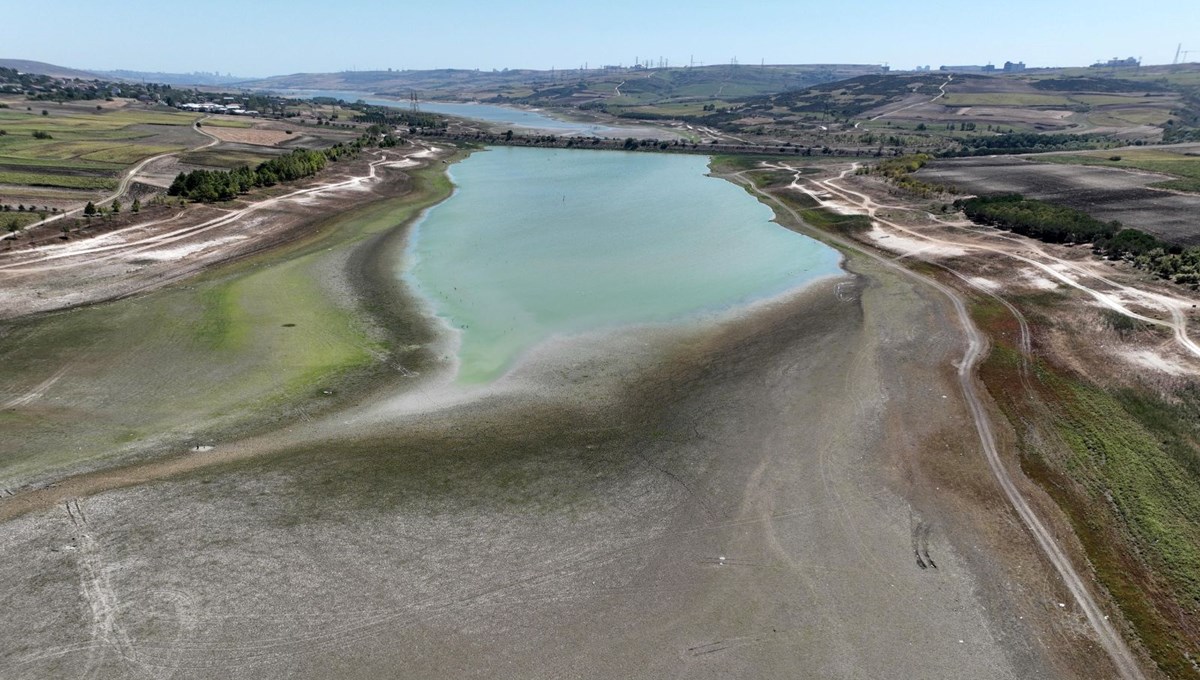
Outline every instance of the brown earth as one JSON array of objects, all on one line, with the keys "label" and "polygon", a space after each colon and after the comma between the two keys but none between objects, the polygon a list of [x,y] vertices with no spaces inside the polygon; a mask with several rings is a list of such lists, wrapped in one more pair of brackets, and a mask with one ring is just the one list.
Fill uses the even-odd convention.
[{"label": "brown earth", "polygon": [[1002,156],[935,160],[915,174],[918,179],[955,188],[963,193],[980,194],[1015,193],[1080,209],[1100,220],[1116,220],[1127,226],[1145,231],[1171,242],[1190,245],[1200,244],[1200,226],[1193,217],[1200,211],[1200,195],[1148,188],[1152,184],[1173,178],[1155,173],[1090,166],[1041,163],[1022,157]]},{"label": "brown earth", "polygon": [[[441,403],[431,383],[394,377],[348,410],[212,449],[72,478],[0,500],[0,537],[17,560],[0,561],[0,675],[125,677],[154,671],[181,677],[780,677],[1111,677],[1114,673],[1070,599],[1000,495],[978,447],[952,362],[962,358],[963,336],[942,293],[868,259],[853,256],[848,275],[709,325],[615,332],[556,342],[535,353],[492,390]],[[391,273],[370,242],[345,266]]]}]

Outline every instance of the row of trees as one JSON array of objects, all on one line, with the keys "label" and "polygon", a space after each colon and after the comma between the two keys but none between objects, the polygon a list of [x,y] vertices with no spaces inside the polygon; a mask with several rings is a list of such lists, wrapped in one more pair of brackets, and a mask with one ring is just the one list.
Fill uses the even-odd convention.
[{"label": "row of trees", "polygon": [[1123,229],[1111,237],[1099,237],[1093,244],[1094,249],[1112,259],[1123,259],[1129,261],[1137,267],[1152,272],[1161,277],[1169,279],[1176,283],[1195,287],[1200,285],[1200,246],[1187,248],[1167,243],[1150,234],[1134,229]]},{"label": "row of trees", "polygon": [[1106,148],[1114,143],[1098,135],[1081,135],[1060,133],[1050,134],[1031,132],[1008,132],[1003,134],[958,139],[962,146],[958,149],[946,152],[945,156],[971,156],[1001,154],[1015,154],[1054,151],[1067,151]]},{"label": "row of trees", "polygon": [[958,200],[954,205],[959,208],[974,222],[997,227],[1051,243],[1092,243],[1099,238],[1111,238],[1121,230],[1120,222],[1102,222],[1081,211],[1032,199],[1027,199],[1019,194],[992,195]]},{"label": "row of trees", "polygon": [[198,169],[191,172],[179,173],[167,191],[169,195],[200,202],[210,202],[230,200],[257,187],[269,187],[281,182],[292,181],[314,175],[325,167],[327,163],[357,152],[358,147],[339,144],[329,149],[321,150],[298,149],[276,158],[265,161],[252,170],[249,166],[243,166],[227,171]]},{"label": "row of trees", "polygon": [[954,203],[974,222],[1012,231],[1044,241],[1055,243],[1090,243],[1097,253],[1109,258],[1126,260],[1138,267],[1180,284],[1195,286],[1200,285],[1200,247],[1185,248],[1165,242],[1151,234],[1136,229],[1124,228],[1119,221],[1104,222],[1075,209],[1025,198],[1017,193],[959,200]]},{"label": "row of trees", "polygon": [[[944,193],[954,193],[954,189],[922,181],[912,176],[913,173],[925,166],[932,157],[927,154],[912,154],[885,160],[872,166],[865,166],[858,169],[855,174],[870,174],[882,176],[901,189],[922,197],[929,198]],[[882,155],[882,149],[876,155]]]},{"label": "row of trees", "polygon": [[[120,214],[122,206],[119,200],[114,199],[108,208],[98,208],[92,201],[88,201],[83,211],[84,216],[89,218],[99,214],[103,216]],[[141,206],[141,200],[135,197],[131,205],[130,209],[132,213],[136,213],[140,212]]]}]

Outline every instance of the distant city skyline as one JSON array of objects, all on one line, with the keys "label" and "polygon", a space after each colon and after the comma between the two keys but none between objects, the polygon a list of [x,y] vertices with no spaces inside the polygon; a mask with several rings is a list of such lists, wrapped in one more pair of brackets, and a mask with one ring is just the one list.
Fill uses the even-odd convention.
[{"label": "distant city skyline", "polygon": [[749,6],[735,3],[611,0],[601,5],[571,5],[543,0],[509,3],[449,0],[430,6],[413,3],[376,4],[365,0],[265,2],[211,0],[201,5],[130,0],[119,4],[62,0],[51,4],[16,3],[6,11],[6,25],[30,30],[7,30],[0,58],[30,59],[81,69],[227,73],[247,77],[316,72],[450,68],[490,70],[494,68],[570,69],[666,60],[673,66],[727,63],[886,63],[899,70],[928,65],[1024,62],[1030,67],[1075,66],[1133,56],[1148,64],[1170,63],[1181,41],[1192,62],[1200,58],[1200,4],[1191,0],[1168,0],[1150,5],[1153,20],[1131,21],[1128,8],[1080,0],[1018,0],[974,10],[956,2],[897,3],[869,0],[843,5],[798,1],[762,0]]}]

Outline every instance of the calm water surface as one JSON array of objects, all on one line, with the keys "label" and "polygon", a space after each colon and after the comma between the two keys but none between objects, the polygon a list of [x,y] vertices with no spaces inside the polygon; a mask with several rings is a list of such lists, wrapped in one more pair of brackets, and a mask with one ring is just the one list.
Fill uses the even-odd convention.
[{"label": "calm water surface", "polygon": [[[497,126],[510,127],[516,130],[536,130],[568,135],[612,137],[626,136],[637,129],[615,127],[558,119],[535,110],[488,104],[420,101],[420,111],[478,120]],[[360,99],[372,105],[408,108],[407,102],[381,98],[367,94],[348,91],[328,90],[296,90],[288,92],[290,96],[309,97],[329,97],[352,102]]]},{"label": "calm water surface", "polygon": [[461,335],[459,382],[481,384],[502,375],[523,352],[552,336],[631,324],[667,322],[725,310],[789,290],[821,277],[839,274],[840,254],[824,245],[771,223],[772,211],[734,184],[706,176],[708,159],[701,156],[499,147],[476,153],[450,169],[457,189],[452,197],[430,210],[416,228],[407,253],[404,277],[431,301],[434,311]]}]

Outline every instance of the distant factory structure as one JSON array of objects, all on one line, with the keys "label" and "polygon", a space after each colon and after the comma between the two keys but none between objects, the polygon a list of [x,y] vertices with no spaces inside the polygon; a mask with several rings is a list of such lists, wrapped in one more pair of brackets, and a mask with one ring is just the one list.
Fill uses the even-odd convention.
[{"label": "distant factory structure", "polygon": [[1129,57],[1124,59],[1114,57],[1106,62],[1099,61],[1091,65],[1092,68],[1123,68],[1140,67],[1140,58]]},{"label": "distant factory structure", "polygon": [[[1006,61],[1002,67],[998,68],[993,64],[989,63],[985,65],[946,65],[940,66],[939,71],[943,72],[962,73],[983,73],[1006,72],[1018,72],[1023,71],[1027,68],[1024,62],[1018,62]],[[928,70],[927,66],[924,70]]]},{"label": "distant factory structure", "polygon": [[[982,66],[975,64],[964,64],[956,66],[941,66],[936,69],[945,73],[994,73],[998,72],[1011,73],[1018,71],[1025,71],[1025,61],[1007,61],[998,69],[995,64],[986,64]],[[929,71],[929,67],[925,66],[924,71]],[[922,72],[922,68],[918,67],[917,70]]]}]

